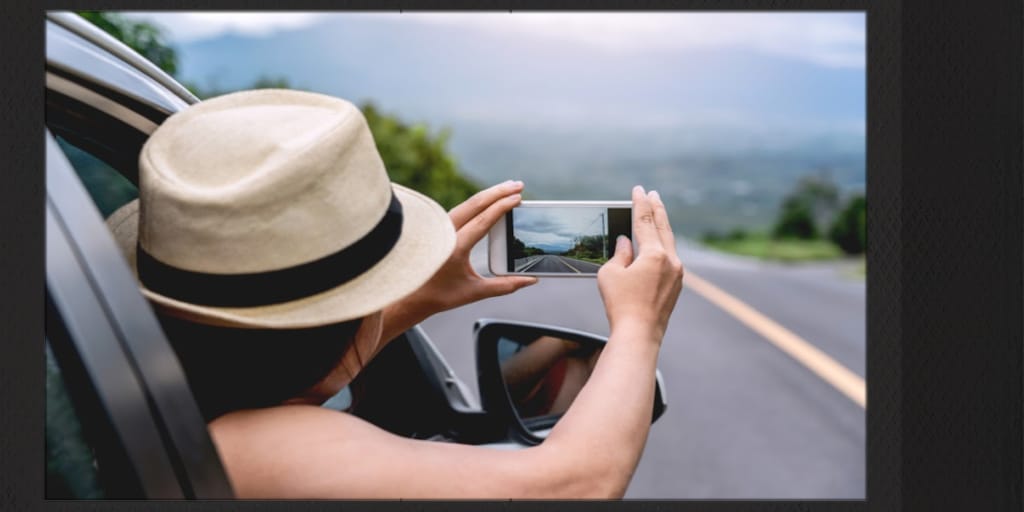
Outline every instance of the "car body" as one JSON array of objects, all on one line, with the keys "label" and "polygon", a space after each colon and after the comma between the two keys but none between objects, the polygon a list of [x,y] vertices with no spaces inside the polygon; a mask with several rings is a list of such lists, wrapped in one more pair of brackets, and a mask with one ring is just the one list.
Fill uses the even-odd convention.
[{"label": "car body", "polygon": [[[137,196],[138,155],[147,137],[169,116],[199,101],[181,84],[123,44],[73,13],[49,12],[46,21],[46,329],[47,363],[47,497],[65,497],[204,499],[233,497],[232,489],[176,357],[103,220],[114,209]],[[361,391],[359,403],[352,407],[348,388],[324,406],[343,409],[389,431],[407,437],[477,444],[513,450],[543,441],[535,436],[524,435],[507,408],[482,409],[418,325],[392,341],[356,379]],[[498,384],[484,399],[499,405],[505,392],[490,374],[487,380]],[[494,320],[477,325],[493,329]]]}]

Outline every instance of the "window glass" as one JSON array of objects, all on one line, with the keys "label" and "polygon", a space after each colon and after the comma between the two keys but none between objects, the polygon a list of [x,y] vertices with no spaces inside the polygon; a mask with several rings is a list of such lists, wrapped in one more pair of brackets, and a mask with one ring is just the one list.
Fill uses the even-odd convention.
[{"label": "window glass", "polygon": [[82,424],[74,407],[63,376],[47,339],[46,345],[46,402],[45,407],[46,483],[45,490],[47,499],[102,499],[104,494],[100,481],[98,461],[84,434]]},{"label": "window glass", "polygon": [[352,393],[350,387],[346,386],[337,394],[322,404],[323,407],[340,411],[348,411],[352,405],[353,399]]},{"label": "window glass", "polygon": [[105,218],[123,205],[138,197],[138,190],[132,183],[112,167],[92,154],[71,143],[62,137],[56,136],[57,142],[68,159],[103,216]]}]

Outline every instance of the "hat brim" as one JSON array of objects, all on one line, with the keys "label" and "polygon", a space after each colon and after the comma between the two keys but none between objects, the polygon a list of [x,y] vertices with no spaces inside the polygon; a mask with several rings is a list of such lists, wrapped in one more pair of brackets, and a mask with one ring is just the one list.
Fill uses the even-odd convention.
[{"label": "hat brim", "polygon": [[[161,307],[169,314],[208,324],[250,328],[293,329],[327,325],[363,317],[378,311],[412,293],[428,281],[453,252],[456,238],[454,227],[448,215],[440,205],[422,194],[393,183],[394,192],[403,207],[403,225],[400,237],[389,253],[370,269],[347,282],[314,295],[287,302],[251,307],[215,307],[184,302],[157,293],[140,284],[142,292],[151,302]],[[134,200],[114,212],[106,221],[135,275],[138,279],[136,260],[138,225],[138,200]]]}]

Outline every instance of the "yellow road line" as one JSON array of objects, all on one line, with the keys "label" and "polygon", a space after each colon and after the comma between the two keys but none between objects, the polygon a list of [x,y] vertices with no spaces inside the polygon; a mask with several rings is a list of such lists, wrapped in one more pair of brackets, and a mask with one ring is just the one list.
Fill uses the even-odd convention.
[{"label": "yellow road line", "polygon": [[707,281],[687,271],[684,278],[685,286],[699,294],[762,336],[785,353],[809,369],[861,407],[866,408],[866,385],[863,379],[820,350],[771,319]]}]

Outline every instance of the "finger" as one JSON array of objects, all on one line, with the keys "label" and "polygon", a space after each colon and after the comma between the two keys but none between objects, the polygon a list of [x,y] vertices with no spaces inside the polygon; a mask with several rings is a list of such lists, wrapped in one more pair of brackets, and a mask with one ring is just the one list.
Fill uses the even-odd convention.
[{"label": "finger", "polygon": [[605,264],[610,264],[624,267],[628,266],[632,263],[633,257],[632,243],[629,238],[623,235],[619,235],[617,238],[613,256]]},{"label": "finger", "polygon": [[465,223],[457,232],[456,250],[470,251],[504,215],[521,202],[521,195],[513,194],[501,198],[493,203],[480,213]]},{"label": "finger", "polygon": [[665,206],[657,191],[651,191],[648,195],[651,203],[654,216],[654,223],[663,246],[668,254],[674,258],[677,258],[676,246],[673,232],[669,220]]},{"label": "finger", "polygon": [[639,252],[643,254],[645,245],[656,249],[661,246],[661,241],[654,224],[654,218],[652,206],[643,188],[639,185],[634,187],[632,195],[633,205],[633,232],[637,242]]},{"label": "finger", "polygon": [[519,289],[538,283],[538,278],[530,276],[510,276],[504,277],[489,278],[484,280],[482,289],[484,293],[481,298],[485,298],[510,294]]},{"label": "finger", "polygon": [[523,182],[510,180],[503,183],[485,189],[475,194],[471,197],[453,208],[449,213],[451,219],[457,230],[497,201],[511,194],[521,191],[523,187]]}]

